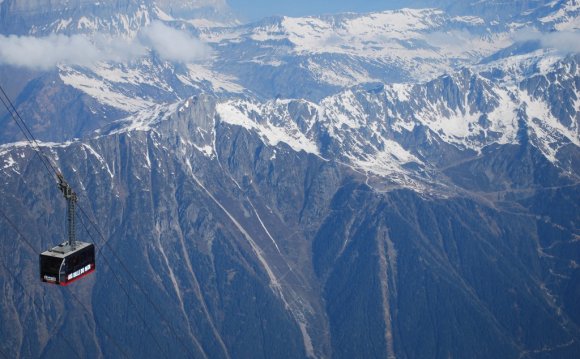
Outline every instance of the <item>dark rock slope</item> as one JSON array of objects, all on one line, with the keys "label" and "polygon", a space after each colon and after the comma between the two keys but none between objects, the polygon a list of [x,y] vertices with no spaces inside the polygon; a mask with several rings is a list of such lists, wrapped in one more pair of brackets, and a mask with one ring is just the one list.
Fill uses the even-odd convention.
[{"label": "dark rock slope", "polygon": [[[37,253],[62,240],[64,229],[64,205],[54,183],[28,147],[3,148],[1,154],[2,216],[0,286],[3,290],[0,350],[9,357],[190,357],[209,358],[390,357],[407,358],[430,357],[515,358],[574,357],[580,349],[580,294],[579,188],[572,180],[547,180],[545,176],[563,176],[562,171],[526,145],[504,145],[444,171],[457,190],[445,194],[403,189],[381,192],[366,185],[366,178],[348,166],[289,148],[284,142],[272,147],[250,130],[223,122],[215,112],[214,99],[201,96],[147,129],[109,128],[99,136],[60,146],[44,147],[79,193],[81,207],[97,224],[105,242],[81,214],[78,237],[98,243],[97,273],[65,289],[38,283]],[[482,182],[483,173],[502,179],[502,186]]]}]

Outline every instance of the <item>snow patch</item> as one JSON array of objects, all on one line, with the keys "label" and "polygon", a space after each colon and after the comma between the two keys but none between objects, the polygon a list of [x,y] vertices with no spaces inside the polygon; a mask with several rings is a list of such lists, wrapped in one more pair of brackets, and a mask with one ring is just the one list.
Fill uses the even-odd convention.
[{"label": "snow patch", "polygon": [[296,151],[303,151],[318,155],[319,151],[315,143],[309,139],[297,128],[296,124],[290,121],[280,124],[275,124],[266,122],[260,123],[248,117],[248,113],[262,114],[263,110],[258,105],[247,102],[234,100],[220,103],[216,106],[216,111],[222,121],[233,125],[240,126],[257,133],[270,145],[275,146],[282,142],[286,144]]},{"label": "snow patch", "polygon": [[101,169],[106,169],[109,174],[110,178],[114,178],[114,175],[110,168],[108,164],[100,154],[90,146],[87,144],[83,143],[82,146],[92,154],[101,164]]},{"label": "snow patch", "polygon": [[387,179],[391,182],[396,183],[404,187],[413,188],[419,191],[421,186],[407,174],[407,172],[389,150],[386,150],[381,152],[370,155],[363,158],[358,158],[352,155],[349,156],[351,162],[355,167],[364,171]]},{"label": "snow patch", "polygon": [[529,128],[536,136],[540,140],[539,147],[547,158],[552,162],[557,162],[556,156],[560,146],[569,141],[580,148],[580,135],[573,130],[568,129],[553,116],[548,105],[543,101],[537,99],[533,99],[527,92],[523,91],[520,94],[522,101],[525,105],[526,113],[529,119],[527,123]]},{"label": "snow patch", "polygon": [[513,100],[510,95],[515,89],[511,91],[504,89],[498,89],[496,92],[499,104],[492,112],[487,115],[490,126],[489,130],[493,131],[497,133],[501,133],[501,137],[497,140],[494,141],[501,144],[513,143],[516,139],[518,127],[517,118],[517,113],[519,109],[519,104]]},{"label": "snow patch", "polygon": [[307,67],[314,75],[317,79],[328,84],[343,87],[347,87],[354,86],[361,83],[373,82],[378,80],[371,77],[365,70],[352,67],[346,67],[342,64],[320,64],[310,59],[307,61]]},{"label": "snow patch", "polygon": [[157,6],[155,6],[153,10],[157,18],[158,19],[162,21],[167,22],[175,21],[175,19],[170,15],[165,12]]},{"label": "snow patch", "polygon": [[113,86],[106,80],[102,79],[92,78],[78,71],[68,68],[62,68],[59,73],[60,77],[65,84],[73,87],[96,99],[101,103],[127,112],[135,112],[151,106],[154,104],[152,101],[134,96],[129,96],[116,91],[117,87]]},{"label": "snow patch", "polygon": [[194,82],[206,82],[210,83],[214,91],[217,92],[244,93],[245,88],[236,82],[238,79],[233,76],[220,73],[211,70],[201,65],[195,64],[187,64],[187,76],[178,74],[177,77],[183,83],[195,87]]},{"label": "snow patch", "polygon": [[398,143],[392,140],[385,140],[385,146],[386,150],[383,153],[387,153],[399,162],[403,164],[412,162],[420,164],[423,162],[406,150]]},{"label": "snow patch", "polygon": [[[69,27],[73,20],[72,18],[67,18],[69,19],[61,19],[54,23],[53,26],[55,27],[56,31],[57,32],[61,32]],[[0,5],[2,2],[3,1],[0,1]]]},{"label": "snow patch", "polygon": [[542,23],[555,23],[562,24],[560,23],[578,22],[578,12],[580,12],[580,2],[576,1],[568,1],[567,3],[555,12],[550,14],[538,20]]},{"label": "snow patch", "polygon": [[178,110],[180,103],[176,103],[171,105],[155,105],[140,111],[126,118],[116,122],[119,126],[119,128],[113,130],[108,134],[116,134],[137,131],[151,131],[153,125],[166,120],[174,113]]},{"label": "snow patch", "polygon": [[209,145],[202,146],[198,146],[194,144],[192,145],[199,151],[204,154],[204,156],[211,158],[213,157],[214,153],[214,151],[213,146]]},{"label": "snow patch", "polygon": [[94,74],[96,75],[97,81],[119,84],[129,84],[137,86],[148,85],[154,87],[156,87],[169,92],[173,91],[171,87],[154,76],[152,74],[150,68],[138,68],[120,67],[109,64],[101,63],[94,67]]},{"label": "snow patch", "polygon": [[396,95],[396,97],[399,101],[403,101],[407,102],[409,101],[411,97],[411,93],[412,85],[410,84],[392,84],[390,87]]},{"label": "snow patch", "polygon": [[452,20],[456,22],[474,25],[484,25],[485,21],[481,18],[476,16],[456,16],[458,17],[453,17]]},{"label": "snow patch", "polygon": [[12,167],[16,165],[16,161],[10,156],[8,156],[8,157],[4,159],[4,165],[3,169],[7,169]]},{"label": "snow patch", "polygon": [[450,142],[463,142],[462,140],[470,135],[473,127],[473,123],[476,123],[481,114],[479,113],[474,113],[464,112],[458,109],[454,110],[451,110],[449,114],[445,114],[442,110],[436,106],[432,105],[431,107],[422,113],[417,115],[418,120],[424,123],[430,127],[435,132]]},{"label": "snow patch", "polygon": [[332,133],[348,128],[353,129],[358,129],[368,123],[366,111],[362,107],[360,102],[356,98],[352,90],[348,90],[338,95],[325,99],[322,104],[324,108],[324,115],[332,125],[329,129]]}]

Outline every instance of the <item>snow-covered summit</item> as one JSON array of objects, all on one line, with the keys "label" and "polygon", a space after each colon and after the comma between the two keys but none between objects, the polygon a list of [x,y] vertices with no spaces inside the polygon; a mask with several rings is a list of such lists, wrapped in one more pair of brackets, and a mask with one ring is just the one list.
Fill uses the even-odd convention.
[{"label": "snow-covered summit", "polygon": [[530,144],[557,166],[574,171],[563,157],[561,150],[569,146],[580,147],[579,114],[580,89],[576,85],[580,78],[577,55],[548,64],[541,61],[533,66],[535,73],[516,83],[502,77],[492,78],[490,67],[476,69],[467,69],[423,83],[402,85],[398,84],[384,85],[375,89],[352,88],[318,101],[294,100],[217,99],[206,96],[188,100],[165,108],[153,108],[120,122],[114,133],[130,131],[158,131],[186,137],[176,142],[190,143],[205,156],[215,156],[215,130],[224,125],[242,129],[258,136],[266,145],[298,152],[303,151],[324,159],[344,163],[359,171],[395,184],[419,190],[427,185],[436,183],[437,173],[458,159],[478,155],[488,147],[498,145]]},{"label": "snow-covered summit", "polygon": [[[174,2],[136,1],[122,12],[107,14],[115,16],[130,16],[105,23],[82,20],[87,27],[79,30],[75,19],[47,27],[44,31],[71,33],[88,29],[117,29],[138,38],[136,31],[155,20],[171,31],[177,31],[186,38],[198,36],[202,42],[199,46],[206,54],[196,63],[175,55],[166,57],[149,43],[139,44],[152,47],[128,59],[101,61],[91,66],[72,64],[59,65],[57,77],[61,92],[73,91],[90,100],[82,117],[90,120],[104,112],[110,122],[155,105],[165,105],[203,93],[210,93],[221,98],[246,96],[262,103],[274,98],[295,98],[319,104],[334,94],[344,94],[345,89],[364,85],[367,89],[382,83],[403,96],[408,96],[407,89],[424,88],[424,84],[466,67],[473,68],[475,73],[495,71],[492,77],[482,76],[492,83],[500,80],[505,88],[511,76],[511,86],[517,86],[524,78],[536,74],[522,65],[539,57],[559,60],[566,54],[544,49],[561,43],[558,30],[547,40],[541,28],[531,36],[519,36],[529,27],[538,25],[531,20],[531,13],[522,14],[518,21],[502,23],[473,15],[453,15],[435,8],[393,10],[363,14],[344,14],[295,18],[275,17],[253,24],[218,27],[196,27],[193,19],[180,18]],[[445,132],[446,141],[457,142],[455,138],[470,138],[469,143],[477,140],[480,128],[475,117],[484,114],[502,117],[501,113],[447,111],[437,112],[441,106],[431,103],[417,106],[416,121]],[[563,10],[568,24],[574,21],[575,1],[568,0],[544,6],[542,16],[535,19],[560,18]],[[492,127],[483,131],[487,138],[501,137],[505,143],[510,132]],[[46,91],[39,87],[53,82],[37,82],[25,96],[39,96]],[[511,91],[493,92],[493,98],[511,98]],[[450,116],[445,126],[432,116]],[[191,3],[193,9],[204,8],[205,1]],[[413,107],[398,98],[401,106]],[[98,8],[106,8],[107,3],[99,3]],[[398,120],[396,126],[409,126]],[[410,114],[401,117],[408,123]],[[6,10],[8,1],[1,5]],[[162,40],[173,38],[165,35]],[[92,130],[97,127],[85,126]]]},{"label": "snow-covered summit", "polygon": [[60,0],[47,2],[31,0],[6,0],[0,3],[0,34],[34,35],[39,36],[57,33],[64,34],[85,34],[104,33],[131,37],[154,20],[162,20],[173,21],[178,20],[189,21],[193,24],[202,23],[207,27],[213,25],[228,26],[235,25],[237,21],[230,8],[224,0],[213,1],[201,0],[182,1],[178,0],[122,0],[118,1],[106,0],[95,1],[91,0]]},{"label": "snow-covered summit", "polygon": [[357,83],[386,80],[384,70],[382,77],[378,68],[394,68],[407,79],[425,80],[454,69],[457,64],[470,64],[509,45],[511,40],[505,31],[494,32],[484,20],[474,16],[452,17],[438,9],[403,9],[375,13],[293,18],[287,17],[272,18],[259,23],[228,29],[206,32],[201,35],[203,39],[233,53],[235,60],[239,50],[250,56],[243,61],[279,68],[283,66],[293,66],[293,59],[303,59],[300,64],[319,80],[335,86],[351,86]]}]

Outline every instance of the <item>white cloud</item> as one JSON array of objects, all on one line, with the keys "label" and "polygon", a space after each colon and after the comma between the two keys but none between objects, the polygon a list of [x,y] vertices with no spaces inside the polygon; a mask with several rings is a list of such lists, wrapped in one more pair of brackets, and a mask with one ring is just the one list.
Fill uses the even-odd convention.
[{"label": "white cloud", "polygon": [[51,35],[47,37],[40,38],[23,36],[21,37],[13,35],[8,36],[0,35],[0,62],[6,64],[38,69],[46,69],[54,66],[60,63],[66,64],[89,65],[100,59],[100,51],[88,38],[82,35],[67,36],[63,35]]},{"label": "white cloud", "polygon": [[165,25],[159,21],[154,21],[146,28],[142,32],[141,36],[143,43],[147,45],[158,53],[162,59],[170,61],[186,63],[196,62],[208,58],[211,53],[211,48],[206,44],[184,31],[178,30]]},{"label": "white cloud", "polygon": [[565,53],[580,53],[580,31],[564,31],[544,33],[538,31],[534,29],[524,29],[515,33],[513,37],[515,41],[539,41],[542,47],[547,48],[552,48]]},{"label": "white cloud", "polygon": [[104,35],[97,35],[90,38],[85,35],[50,35],[45,37],[19,36],[14,35],[6,36],[0,34],[0,64],[4,64],[42,70],[49,69],[59,64],[70,65],[91,66],[100,61],[113,62],[121,62],[130,61],[146,55],[148,49],[157,52],[161,58],[168,61],[186,63],[198,62],[208,58],[211,53],[211,47],[186,32],[169,27],[156,20],[149,26],[143,29],[140,35],[136,39],[129,41]]}]

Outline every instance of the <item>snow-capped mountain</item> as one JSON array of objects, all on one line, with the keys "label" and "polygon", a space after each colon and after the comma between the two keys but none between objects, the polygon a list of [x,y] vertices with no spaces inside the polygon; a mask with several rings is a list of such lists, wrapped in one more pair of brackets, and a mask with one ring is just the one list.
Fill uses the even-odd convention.
[{"label": "snow-capped mountain", "polygon": [[4,0],[0,5],[0,32],[4,34],[27,35],[34,35],[39,36],[57,33],[68,34],[87,33],[85,34],[104,33],[122,36],[134,36],[137,31],[156,19],[166,20],[181,19],[195,25],[206,25],[219,26],[236,24],[236,19],[225,1],[193,0],[189,1],[169,0],[78,0],[74,1],[64,0],[52,1],[48,3],[40,1]]},{"label": "snow-capped mountain", "polygon": [[[573,358],[577,350],[576,295],[567,289],[577,283],[577,180],[542,154],[536,147],[520,143],[487,146],[479,154],[442,142],[436,143],[415,130],[406,140],[431,151],[429,162],[412,155],[397,138],[385,143],[385,161],[371,159],[376,141],[368,144],[369,164],[381,169],[372,176],[357,157],[357,138],[341,145],[348,162],[321,156],[322,150],[307,143],[311,116],[318,106],[332,111],[332,101],[315,106],[308,102],[258,104],[232,102],[200,95],[173,106],[157,106],[102,130],[94,137],[69,143],[41,145],[79,191],[82,204],[98,221],[116,252],[152,298],[165,305],[163,316],[122,301],[122,287],[135,285],[127,277],[116,282],[112,273],[123,270],[106,248],[96,276],[71,289],[80,294],[91,293],[92,305],[89,314],[72,299],[41,285],[25,292],[24,301],[8,300],[1,320],[11,326],[21,322],[28,334],[59,328],[71,336],[42,337],[38,343],[22,344],[33,355],[54,356],[97,351],[105,355],[228,357],[232,355],[271,357],[352,357],[354,351],[368,355],[378,351],[399,357],[423,356],[442,346],[447,352],[478,357],[525,355],[538,350],[549,356]],[[44,206],[61,203],[29,146],[23,143],[0,148],[1,178],[6,210],[23,234],[37,246],[47,246],[45,232],[57,237],[65,208],[48,213]],[[37,266],[26,258],[38,255],[19,242],[12,242],[19,257],[5,259],[21,270],[21,279],[35,281]],[[64,303],[71,309],[57,320],[50,317],[30,321],[39,307],[49,314]],[[340,129],[345,137],[354,132],[354,124],[344,119],[327,142],[336,147]],[[441,314],[434,327],[419,326],[429,311]],[[137,287],[128,297],[147,306]],[[443,344],[459,335],[470,345]],[[439,339],[412,346],[419,338],[439,335]],[[183,337],[157,334],[172,327]],[[277,328],[270,331],[254,327],[256,321]],[[527,326],[532,317],[545,323],[541,326]],[[427,165],[439,171],[426,180]],[[456,324],[468,312],[471,322]],[[124,341],[120,351],[110,337]],[[6,227],[6,235],[15,238],[13,227]],[[370,335],[352,335],[371,327]],[[6,344],[24,340],[16,334]],[[347,332],[352,337],[348,343],[341,339]],[[1,350],[24,356],[10,347]],[[577,156],[578,148],[573,146],[570,158]],[[413,328],[396,329],[405,322]],[[118,310],[128,313],[120,321]],[[454,81],[462,80],[465,74],[457,74]],[[46,225],[24,226],[35,221]],[[18,284],[4,284],[12,291]],[[159,338],[143,343],[143,337]],[[409,346],[410,354],[399,348]]]},{"label": "snow-capped mountain", "polygon": [[[347,14],[338,16],[299,18],[272,18],[259,23],[236,28],[202,32],[201,37],[229,56],[222,56],[216,65],[220,70],[236,75],[245,86],[260,94],[288,97],[304,97],[300,89],[295,87],[290,79],[297,79],[307,84],[311,91],[305,95],[312,99],[319,99],[341,88],[362,83],[381,82],[405,82],[429,79],[467,64],[473,64],[483,57],[488,56],[512,43],[508,32],[501,28],[495,27],[475,16],[452,17],[438,9],[404,9],[370,14]],[[271,83],[258,82],[259,77],[250,78],[247,74],[263,73],[274,79]]]},{"label": "snow-capped mountain", "polygon": [[[570,0],[539,7],[542,17],[534,17],[527,13],[507,23],[487,20],[476,16],[452,16],[438,9],[403,9],[377,13],[298,18],[272,18],[254,24],[224,27],[209,27],[199,22],[171,15],[154,2],[134,4],[126,8],[102,4],[109,17],[80,21],[90,10],[75,7],[77,20],[71,20],[57,11],[48,26],[38,33],[38,25],[21,26],[21,34],[59,33],[61,38],[41,37],[41,45],[58,52],[65,52],[67,56],[54,56],[52,64],[59,64],[57,69],[35,81],[14,90],[14,98],[19,92],[22,103],[41,102],[41,94],[55,92],[44,87],[57,82],[55,97],[65,98],[64,91],[86,99],[82,108],[76,107],[74,117],[83,118],[84,123],[50,131],[56,127],[36,126],[40,138],[55,140],[81,136],[91,130],[154,104],[176,102],[197,93],[207,92],[222,96],[240,95],[256,98],[260,101],[276,98],[301,98],[317,102],[347,87],[366,84],[423,82],[468,66],[473,66],[485,59],[496,59],[505,55],[525,54],[543,48],[567,49],[574,38],[568,31],[547,34],[540,32],[527,34],[525,30],[534,27],[542,30],[573,29],[578,18],[577,4]],[[24,60],[12,53],[30,46],[30,36],[4,38],[4,62],[16,67],[7,71],[6,76],[26,66],[46,66],[46,58]],[[44,121],[55,124],[63,111],[55,108],[55,112],[42,110]],[[82,43],[83,53],[68,53],[59,44],[69,48],[78,42]],[[176,55],[182,49],[190,49],[195,54],[184,61]],[[26,117],[35,119],[41,116],[31,108]],[[3,135],[5,140],[14,139],[14,131],[10,130]],[[172,44],[175,49],[167,56],[166,44]],[[177,38],[189,40],[184,42],[172,40]],[[65,134],[65,138],[54,135]]]},{"label": "snow-capped mountain", "polygon": [[[215,117],[210,122],[220,121],[244,128],[262,138],[265,143],[275,147],[282,143],[297,152],[303,151],[319,156],[324,159],[346,163],[363,172],[417,190],[420,182],[443,184],[444,180],[435,172],[456,162],[459,151],[466,158],[478,156],[488,146],[528,143],[538,149],[549,161],[567,171],[576,179],[580,174],[576,165],[561,150],[571,147],[580,147],[579,72],[577,55],[560,60],[548,56],[536,57],[534,62],[528,64],[527,76],[515,81],[513,77],[502,78],[498,73],[515,73],[502,62],[493,67],[489,65],[446,75],[425,83],[385,85],[374,89],[354,88],[326,98],[317,103],[304,100],[274,100],[263,102],[242,99],[222,100],[216,105]],[[149,124],[161,121],[149,109],[114,125],[120,128],[150,130]],[[194,145],[210,157],[215,156],[216,144],[211,142],[213,136],[209,135]],[[213,131],[211,125],[206,131]]]},{"label": "snow-capped mountain", "polygon": [[[80,205],[97,224],[105,239],[79,224],[79,238],[98,244],[97,273],[61,292],[37,283],[37,253],[62,240],[65,206],[53,182],[7,115],[0,114],[0,193],[3,203],[0,219],[0,287],[5,295],[0,311],[0,353],[10,357],[356,358],[363,357],[575,358],[580,350],[580,231],[579,185],[580,181],[580,77],[578,47],[578,0],[485,2],[416,1],[426,7],[297,18],[277,17],[240,25],[223,1],[54,1],[41,5],[36,1],[0,0],[0,81],[40,142],[40,147],[78,192]],[[27,56],[15,56],[21,48]]]}]

